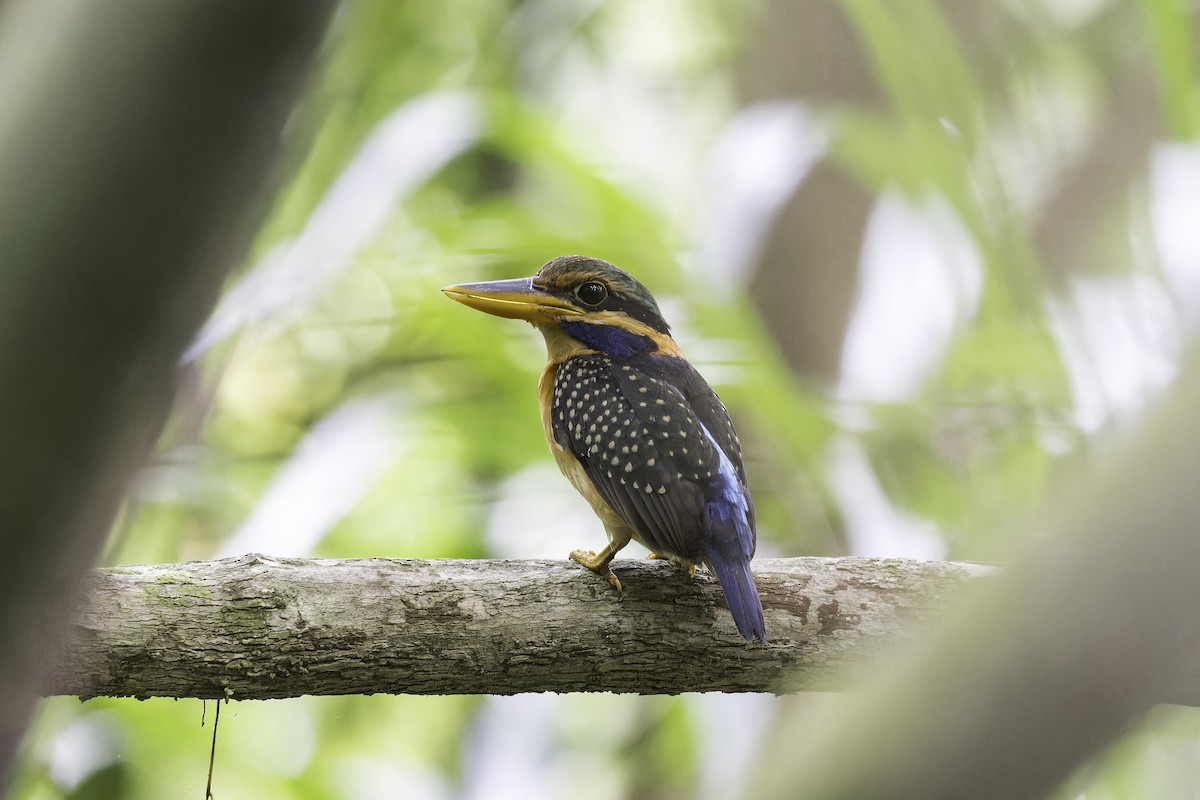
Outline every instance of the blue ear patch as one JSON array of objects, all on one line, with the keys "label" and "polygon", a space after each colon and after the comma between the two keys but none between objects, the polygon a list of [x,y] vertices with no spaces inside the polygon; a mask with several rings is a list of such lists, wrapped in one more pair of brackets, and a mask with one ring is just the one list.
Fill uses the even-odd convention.
[{"label": "blue ear patch", "polygon": [[616,358],[629,358],[644,350],[656,347],[649,337],[627,331],[617,326],[574,321],[563,321],[558,324],[566,333],[594,349]]}]

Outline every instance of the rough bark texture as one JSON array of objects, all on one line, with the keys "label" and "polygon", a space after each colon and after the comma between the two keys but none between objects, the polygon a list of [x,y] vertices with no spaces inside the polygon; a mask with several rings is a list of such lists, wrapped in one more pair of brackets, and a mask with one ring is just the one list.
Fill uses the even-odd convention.
[{"label": "rough bark texture", "polygon": [[250,555],[218,561],[105,569],[94,572],[91,599],[73,628],[66,665],[43,686],[47,694],[265,699],[312,694],[404,693],[427,694],[598,691],[657,693],[693,691],[787,691],[840,688],[879,648],[911,637],[923,612],[944,606],[946,595],[988,568],[963,564],[869,559],[780,559],[755,561],[755,572],[765,606],[770,646],[749,646],[738,636],[715,579],[701,572],[692,580],[668,562],[616,561],[625,590],[620,597],[604,580],[568,561],[303,560]]}]

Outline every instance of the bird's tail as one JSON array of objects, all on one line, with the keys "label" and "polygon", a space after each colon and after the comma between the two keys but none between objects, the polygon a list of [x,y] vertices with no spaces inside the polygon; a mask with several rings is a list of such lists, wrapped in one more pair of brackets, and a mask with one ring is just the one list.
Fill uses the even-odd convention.
[{"label": "bird's tail", "polygon": [[757,637],[763,644],[767,643],[763,609],[751,571],[749,559],[740,553],[727,554],[709,546],[709,562],[721,586],[739,633],[749,642]]}]

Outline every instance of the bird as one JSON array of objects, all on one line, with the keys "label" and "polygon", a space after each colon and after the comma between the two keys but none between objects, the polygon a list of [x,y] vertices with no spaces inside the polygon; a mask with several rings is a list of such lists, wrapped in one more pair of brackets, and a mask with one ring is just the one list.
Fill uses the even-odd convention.
[{"label": "bird", "polygon": [[767,642],[763,608],[750,566],[756,545],[755,509],[743,464],[741,445],[728,411],[715,392],[681,352],[652,294],[630,274],[605,260],[572,254],[547,261],[533,277],[453,285],[441,290],[450,298],[485,313],[529,322],[544,336],[548,357],[537,386],[544,435],[559,468],[603,523],[609,542],[598,551],[573,550],[570,559],[605,577],[620,594],[622,586],[609,563],[632,538],[650,550],[650,557],[675,561],[694,575],[696,565],[705,565],[717,578],[738,631],[747,642]]}]

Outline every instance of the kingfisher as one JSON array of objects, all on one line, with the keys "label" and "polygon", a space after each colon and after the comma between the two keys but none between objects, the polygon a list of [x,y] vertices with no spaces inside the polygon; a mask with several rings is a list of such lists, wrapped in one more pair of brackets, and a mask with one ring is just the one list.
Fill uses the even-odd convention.
[{"label": "kingfisher", "polygon": [[569,558],[605,577],[620,593],[621,584],[609,565],[617,553],[633,538],[651,551],[650,557],[673,560],[694,573],[696,565],[705,565],[717,576],[738,631],[746,641],[767,643],[763,610],[750,567],[756,544],[755,509],[743,466],[741,446],[727,409],[707,382],[683,356],[652,294],[638,281],[614,264],[586,256],[562,256],[545,263],[533,277],[456,285],[441,290],[451,299],[496,316],[528,321],[544,335],[548,357],[537,387],[544,434],[559,468],[602,521],[609,541],[600,551],[574,550]]}]

